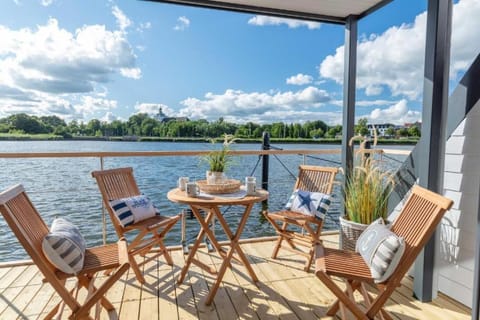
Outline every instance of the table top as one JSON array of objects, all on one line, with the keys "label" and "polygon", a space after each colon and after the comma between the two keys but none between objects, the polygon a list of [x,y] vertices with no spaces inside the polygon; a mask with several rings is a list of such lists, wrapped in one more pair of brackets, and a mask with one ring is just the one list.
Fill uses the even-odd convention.
[{"label": "table top", "polygon": [[251,203],[259,202],[268,199],[268,191],[258,188],[255,195],[247,195],[242,198],[234,198],[222,197],[221,195],[201,196],[193,197],[187,196],[185,191],[183,191],[178,188],[174,188],[168,192],[167,197],[170,201],[187,204],[194,205],[247,205]]}]

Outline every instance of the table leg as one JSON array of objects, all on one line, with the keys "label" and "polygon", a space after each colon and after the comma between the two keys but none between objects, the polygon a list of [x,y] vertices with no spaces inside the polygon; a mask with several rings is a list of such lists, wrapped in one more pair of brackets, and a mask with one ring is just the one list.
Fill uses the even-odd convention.
[{"label": "table leg", "polygon": [[222,280],[227,267],[228,267],[235,251],[237,251],[239,256],[254,282],[258,282],[258,279],[247,259],[240,247],[238,242],[239,242],[242,231],[245,226],[252,208],[254,204],[250,204],[245,207],[245,211],[241,219],[235,234],[231,230],[225,220],[217,206],[211,209],[215,214],[225,232],[231,241],[231,246],[227,253],[217,274],[217,278],[206,299],[205,304],[210,305],[213,301],[215,294],[219,287]]},{"label": "table leg", "polygon": [[208,225],[210,221],[213,217],[214,213],[210,211],[207,215],[206,219],[204,221],[198,209],[192,207],[192,210],[200,224],[201,224],[201,228],[196,240],[191,250],[183,267],[180,275],[176,283],[182,283],[185,278],[187,272],[191,263],[192,263],[195,258],[194,257],[202,241],[203,237],[205,233],[205,229],[204,225],[207,225],[207,231],[208,229]]},{"label": "table leg", "polygon": [[259,281],[242,249],[241,248],[239,242],[241,234],[247,222],[249,216],[253,207],[253,203],[245,206],[245,210],[235,233],[233,234],[223,216],[219,210],[216,213],[217,218],[228,237],[231,241],[231,247],[234,248],[247,270],[251,278],[255,282]]}]

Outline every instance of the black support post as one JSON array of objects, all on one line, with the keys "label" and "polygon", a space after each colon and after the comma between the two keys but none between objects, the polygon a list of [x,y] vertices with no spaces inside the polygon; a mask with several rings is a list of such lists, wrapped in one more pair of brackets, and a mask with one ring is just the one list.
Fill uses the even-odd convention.
[{"label": "black support post", "polygon": [[[262,189],[267,190],[268,190],[269,170],[269,155],[267,154],[262,156]],[[270,150],[270,140],[269,133],[267,132],[263,132],[262,141],[262,150]]]},{"label": "black support post", "polygon": [[[422,142],[421,155],[419,161],[419,181],[420,185],[438,193],[443,193],[443,183],[447,116],[450,51],[451,20],[452,10],[452,0],[429,0],[428,5],[426,41],[424,87],[422,123]],[[415,265],[414,294],[421,301],[430,301],[437,295],[437,277],[434,273],[435,253],[435,234],[429,241],[417,259]]]},{"label": "black support post", "polygon": [[356,78],[357,46],[357,16],[349,16],[345,25],[344,74],[343,109],[342,145],[342,165],[345,177],[349,176],[353,166],[353,155],[352,148],[349,147],[349,140],[353,137],[354,133],[355,104]]}]

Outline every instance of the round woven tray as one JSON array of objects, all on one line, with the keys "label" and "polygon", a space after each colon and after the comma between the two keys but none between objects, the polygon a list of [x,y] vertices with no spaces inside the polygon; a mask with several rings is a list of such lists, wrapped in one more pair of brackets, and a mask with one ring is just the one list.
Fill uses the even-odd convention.
[{"label": "round woven tray", "polygon": [[206,193],[213,194],[223,194],[232,193],[238,191],[240,188],[241,184],[239,180],[231,179],[226,179],[223,183],[219,184],[208,184],[206,180],[201,180],[196,182],[201,191]]}]

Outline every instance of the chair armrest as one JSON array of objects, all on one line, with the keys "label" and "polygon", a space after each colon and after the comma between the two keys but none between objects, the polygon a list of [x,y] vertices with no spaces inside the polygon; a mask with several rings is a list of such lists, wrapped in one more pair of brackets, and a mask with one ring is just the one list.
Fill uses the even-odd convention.
[{"label": "chair armrest", "polygon": [[122,265],[126,265],[124,264],[130,265],[130,261],[129,260],[127,243],[126,239],[122,237],[119,240],[117,243],[118,251],[119,264]]},{"label": "chair armrest", "polygon": [[265,214],[275,219],[287,222],[295,223],[311,221],[312,217],[304,215],[300,215],[300,214],[294,216],[292,215],[286,215],[281,213],[283,212],[270,212],[272,213],[265,212]]}]

